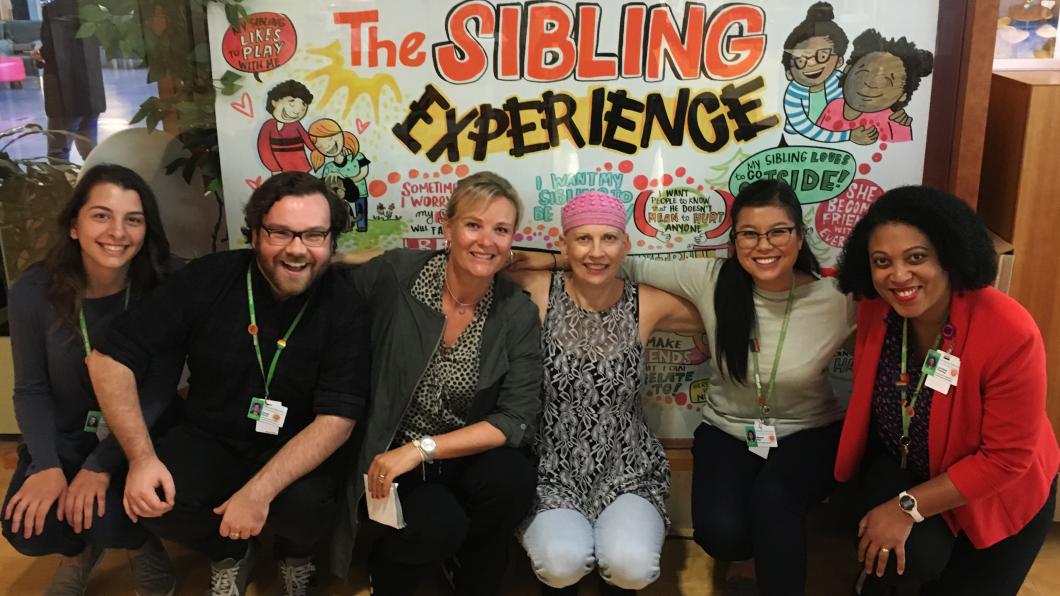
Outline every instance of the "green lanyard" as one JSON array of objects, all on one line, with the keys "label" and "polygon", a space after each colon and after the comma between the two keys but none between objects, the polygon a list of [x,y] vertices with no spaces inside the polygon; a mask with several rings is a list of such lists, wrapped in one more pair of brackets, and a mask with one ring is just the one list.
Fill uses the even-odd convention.
[{"label": "green lanyard", "polygon": [[[921,366],[921,373],[913,396],[909,399],[908,392],[909,376],[907,370],[908,348],[908,321],[906,317],[903,321],[900,377],[896,384],[900,388],[901,400],[902,433],[899,439],[900,457],[900,467],[905,470],[908,458],[910,441],[909,433],[912,418],[915,414],[915,406],[924,384],[926,376]],[[930,351],[938,349],[942,334],[937,334],[932,347],[925,356],[925,363]]]},{"label": "green lanyard", "polygon": [[274,354],[266,376],[258,337],[258,327],[256,323],[256,314],[251,275],[252,263],[248,269],[246,276],[246,282],[248,301],[248,307],[250,323],[248,331],[252,338],[255,351],[260,370],[264,381],[265,399],[268,400],[270,394],[269,390],[276,366],[281,354],[284,349],[291,334],[299,323],[308,305],[308,300],[303,304],[283,337],[277,340]]},{"label": "green lanyard", "polygon": [[[773,395],[775,388],[775,382],[790,317],[793,306],[795,280],[793,279],[789,292],[783,321],[773,360],[773,365],[768,384],[764,392],[761,381],[760,368],[758,353],[761,349],[761,343],[758,337],[753,338],[752,355],[754,367],[754,376],[757,395],[757,402],[763,415],[769,415],[770,407],[767,402]],[[757,322],[756,316],[756,335],[760,335]]]},{"label": "green lanyard", "polygon": [[[92,350],[83,305],[79,312],[79,319],[80,331],[83,341],[83,343],[86,359],[90,354]],[[127,309],[130,297],[131,286],[127,286],[124,299],[124,309]]]}]

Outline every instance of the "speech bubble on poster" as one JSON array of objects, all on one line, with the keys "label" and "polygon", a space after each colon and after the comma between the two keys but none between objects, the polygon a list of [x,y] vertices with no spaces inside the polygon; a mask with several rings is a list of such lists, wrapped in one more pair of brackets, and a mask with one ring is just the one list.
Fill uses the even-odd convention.
[{"label": "speech bubble on poster", "polygon": [[874,182],[866,179],[854,179],[843,193],[818,207],[815,216],[815,231],[822,241],[835,248],[842,248],[854,227],[875,200],[884,193],[884,189]]},{"label": "speech bubble on poster", "polygon": [[237,70],[257,75],[280,67],[292,58],[297,48],[297,33],[291,20],[285,15],[273,12],[257,12],[249,15],[242,20],[238,29],[228,28],[222,39],[222,54],[227,63]]},{"label": "speech bubble on poster", "polygon": [[634,203],[633,222],[640,233],[666,243],[677,236],[692,236],[695,244],[705,244],[725,233],[729,226],[728,210],[731,203],[731,196],[724,190],[711,190],[703,192],[691,187],[674,186],[656,190],[642,191]]},{"label": "speech bubble on poster", "polygon": [[729,189],[735,195],[747,185],[762,179],[780,179],[788,183],[794,190],[801,204],[816,204],[832,199],[847,189],[854,177],[856,162],[852,154],[839,149],[799,146],[795,147],[788,146],[768,149],[752,155],[733,170],[729,182]]}]

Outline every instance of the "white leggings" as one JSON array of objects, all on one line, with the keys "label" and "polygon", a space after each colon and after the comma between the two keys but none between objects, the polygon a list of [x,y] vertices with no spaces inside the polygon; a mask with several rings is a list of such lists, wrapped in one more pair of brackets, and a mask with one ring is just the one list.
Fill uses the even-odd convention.
[{"label": "white leggings", "polygon": [[522,536],[522,543],[532,562],[532,568],[540,581],[554,588],[561,588],[575,584],[598,564],[601,577],[609,583],[624,589],[639,590],[656,580],[660,574],[660,557],[665,534],[664,521],[654,506],[644,498],[631,494],[623,494],[600,513],[594,525],[579,512],[569,509],[555,509],[541,512],[535,516]]}]

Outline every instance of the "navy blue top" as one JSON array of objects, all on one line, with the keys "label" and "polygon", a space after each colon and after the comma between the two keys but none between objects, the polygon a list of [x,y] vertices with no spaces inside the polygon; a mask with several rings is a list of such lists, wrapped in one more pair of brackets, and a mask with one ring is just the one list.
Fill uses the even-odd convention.
[{"label": "navy blue top", "polygon": [[[902,433],[901,392],[896,383],[901,373],[902,318],[891,309],[886,318],[886,332],[873,392],[871,424],[872,430],[887,452],[896,459],[900,461],[899,439]],[[928,432],[932,399],[934,391],[925,385],[922,389],[915,405],[915,412],[910,425],[910,441],[907,467],[917,477],[925,480],[930,477],[928,446]],[[910,348],[907,364],[909,379],[908,392],[911,398],[921,375],[923,356],[915,357]]]},{"label": "navy blue top", "polygon": [[[78,328],[59,319],[46,296],[51,276],[43,266],[37,265],[25,271],[12,286],[9,295],[9,314],[15,381],[13,400],[17,422],[30,455],[28,475],[69,462],[77,463],[92,471],[112,473],[125,462],[120,447],[112,435],[100,443],[95,434],[84,430],[88,411],[100,410],[87,372],[83,342]],[[159,361],[142,375],[140,388],[144,418],[149,425],[157,420],[174,398],[183,360]],[[82,301],[90,341],[93,347],[103,342],[105,331],[112,321],[125,310],[125,290],[112,295]],[[181,267],[180,259],[172,258],[167,266],[171,272]]]}]

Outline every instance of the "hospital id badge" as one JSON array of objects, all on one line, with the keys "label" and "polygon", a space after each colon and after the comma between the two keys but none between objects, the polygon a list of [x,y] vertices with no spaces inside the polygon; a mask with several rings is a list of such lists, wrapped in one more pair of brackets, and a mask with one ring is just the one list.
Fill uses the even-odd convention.
[{"label": "hospital id badge", "polygon": [[761,447],[772,448],[778,447],[778,440],[776,434],[775,427],[771,425],[766,425],[762,420],[756,420],[754,424],[754,428],[757,438],[757,446]]},{"label": "hospital id badge", "polygon": [[931,362],[934,358],[934,364],[930,374],[924,382],[930,388],[943,394],[947,394],[950,388],[957,385],[959,376],[960,364],[960,359],[952,354],[938,350],[933,350],[929,352],[927,360]]}]

